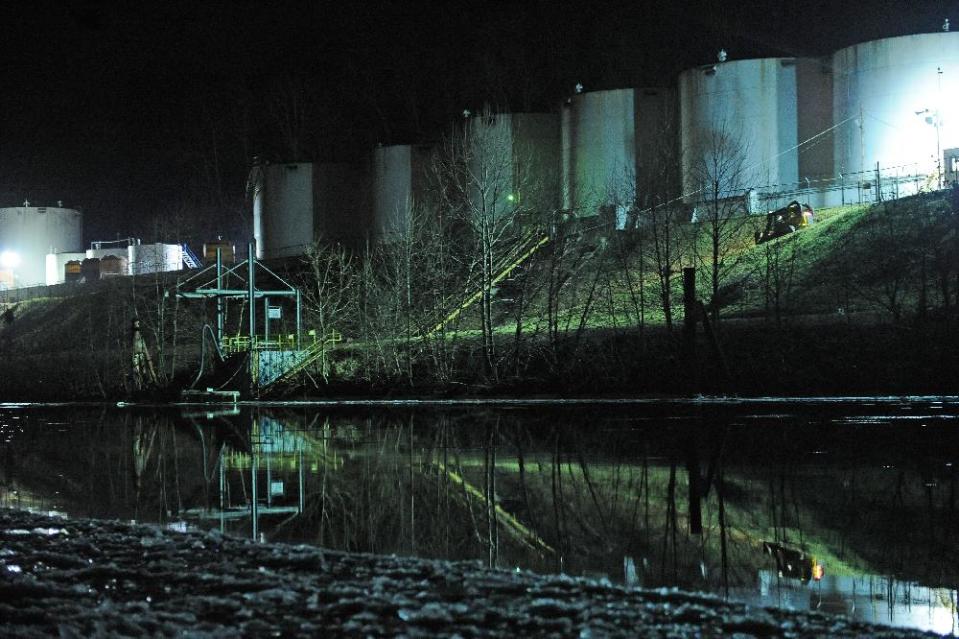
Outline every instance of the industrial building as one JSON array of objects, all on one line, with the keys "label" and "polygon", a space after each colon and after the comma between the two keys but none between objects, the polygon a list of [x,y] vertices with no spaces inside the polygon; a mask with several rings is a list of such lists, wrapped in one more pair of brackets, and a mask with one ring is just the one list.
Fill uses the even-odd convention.
[{"label": "industrial building", "polygon": [[45,284],[49,286],[66,282],[102,279],[117,276],[132,276],[181,270],[189,265],[188,249],[185,245],[160,243],[151,243],[145,244],[135,237],[119,240],[93,242],[90,248],[82,252],[63,252],[46,254]]}]

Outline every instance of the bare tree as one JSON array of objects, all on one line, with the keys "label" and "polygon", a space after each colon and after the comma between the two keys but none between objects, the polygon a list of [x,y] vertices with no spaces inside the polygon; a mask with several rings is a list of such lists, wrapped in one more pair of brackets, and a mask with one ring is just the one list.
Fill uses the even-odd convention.
[{"label": "bare tree", "polygon": [[726,121],[703,133],[694,151],[691,172],[695,182],[700,186],[699,204],[696,208],[696,229],[693,249],[699,261],[709,272],[710,298],[709,306],[714,324],[718,322],[720,309],[728,299],[721,295],[721,288],[726,282],[728,276],[745,256],[743,249],[749,241],[749,234],[743,231],[753,224],[746,214],[745,197],[750,186],[748,169],[746,165],[747,149],[742,135]]},{"label": "bare tree", "polygon": [[456,218],[469,233],[467,252],[467,286],[478,286],[482,336],[488,371],[496,377],[497,355],[493,308],[496,278],[507,266],[521,234],[519,220],[523,200],[533,195],[523,187],[530,186],[521,173],[526,164],[515,159],[511,122],[506,118],[499,118],[488,107],[481,115],[466,119],[462,125],[444,141],[442,150],[436,157],[434,169],[443,214]]}]

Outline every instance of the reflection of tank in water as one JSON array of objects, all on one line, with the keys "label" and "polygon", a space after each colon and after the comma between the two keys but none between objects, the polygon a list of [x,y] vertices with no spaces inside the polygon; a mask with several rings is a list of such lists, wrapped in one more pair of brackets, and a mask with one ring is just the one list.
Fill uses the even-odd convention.
[{"label": "reflection of tank in water", "polygon": [[824,566],[816,561],[815,557],[800,549],[789,547],[779,543],[763,541],[763,552],[770,555],[775,559],[779,576],[782,577],[798,579],[804,582],[811,580],[820,581],[824,575]]}]

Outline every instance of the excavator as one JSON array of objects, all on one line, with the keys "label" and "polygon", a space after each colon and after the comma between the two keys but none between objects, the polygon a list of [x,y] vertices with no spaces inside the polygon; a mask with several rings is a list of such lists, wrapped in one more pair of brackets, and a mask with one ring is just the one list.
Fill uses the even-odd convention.
[{"label": "excavator", "polygon": [[768,213],[766,217],[765,229],[761,232],[757,230],[754,237],[757,245],[793,232],[808,225],[813,220],[813,211],[808,204],[801,205],[798,201],[793,201],[784,207]]}]

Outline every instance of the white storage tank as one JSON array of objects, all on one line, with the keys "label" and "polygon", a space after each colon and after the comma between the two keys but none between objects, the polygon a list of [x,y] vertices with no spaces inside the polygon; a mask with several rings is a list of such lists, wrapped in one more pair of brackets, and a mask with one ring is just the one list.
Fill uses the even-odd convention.
[{"label": "white storage tank", "polygon": [[560,205],[560,136],[558,115],[550,113],[503,113],[475,116],[467,121],[465,134],[470,146],[466,151],[474,178],[471,186],[474,212],[486,206],[488,210],[502,212],[520,210],[546,212],[554,210]]},{"label": "white storage tank", "polygon": [[603,206],[630,206],[635,202],[644,205],[656,195],[662,197],[675,191],[675,184],[658,184],[654,176],[663,164],[675,162],[675,94],[671,90],[659,88],[628,88],[576,94],[565,101],[561,108],[562,185],[562,207],[584,216],[596,215]]},{"label": "white storage tank", "polygon": [[82,250],[82,213],[74,209],[59,207],[36,207],[26,206],[0,208],[0,255],[5,269],[11,272],[15,286],[22,287],[46,284],[46,256],[50,253]]},{"label": "white storage tank", "polygon": [[386,240],[403,235],[408,231],[409,213],[414,207],[424,204],[428,194],[428,182],[430,166],[430,147],[419,145],[391,145],[376,147],[373,152],[372,179],[372,237],[377,240]]},{"label": "white storage tank", "polygon": [[253,168],[249,180],[253,195],[253,233],[256,244],[256,257],[261,259],[303,255],[317,238],[356,243],[365,238],[369,230],[367,189],[352,166],[347,164],[331,163],[301,163],[259,164]]},{"label": "white storage tank", "polygon": [[176,271],[183,269],[183,260],[182,247],[178,244],[169,244],[159,243],[143,244],[136,242],[127,247],[127,266],[129,274],[137,275],[161,272]]},{"label": "white storage tank", "polygon": [[[878,165],[884,176],[932,175],[939,169],[944,149],[959,146],[959,32],[937,32],[889,38],[862,43],[842,49],[833,55],[833,71],[834,119],[836,123],[835,168],[853,181],[871,181]],[[939,181],[934,178],[926,183],[932,186]]]},{"label": "white storage tank", "polygon": [[253,171],[259,173],[254,188],[253,206],[254,232],[257,258],[278,257],[302,254],[313,240],[314,232],[313,220],[314,212],[313,163],[288,163],[257,166]]},{"label": "white storage tank", "polygon": [[691,202],[712,197],[715,181],[719,182],[720,197],[742,196],[748,188],[760,192],[773,192],[797,187],[798,181],[797,59],[791,58],[767,58],[720,62],[684,71],[679,78],[680,124],[680,143],[683,191]]}]

